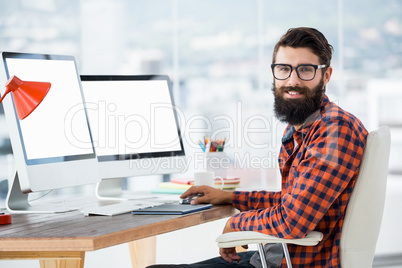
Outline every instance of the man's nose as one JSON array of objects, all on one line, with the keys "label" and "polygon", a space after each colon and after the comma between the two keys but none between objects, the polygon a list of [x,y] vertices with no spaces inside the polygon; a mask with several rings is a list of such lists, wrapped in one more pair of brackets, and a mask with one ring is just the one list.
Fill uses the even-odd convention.
[{"label": "man's nose", "polygon": [[301,81],[297,74],[296,69],[293,69],[287,82],[288,86],[298,86],[300,85],[300,81]]}]

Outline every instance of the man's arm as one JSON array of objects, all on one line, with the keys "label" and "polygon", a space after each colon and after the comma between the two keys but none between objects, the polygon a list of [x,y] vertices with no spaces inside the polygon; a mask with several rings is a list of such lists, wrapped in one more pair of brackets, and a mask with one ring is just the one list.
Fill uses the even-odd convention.
[{"label": "man's arm", "polygon": [[232,198],[233,206],[241,211],[261,209],[262,208],[268,208],[280,204],[281,200],[281,192],[263,191],[254,191],[250,192],[240,191],[234,191]]},{"label": "man's arm", "polygon": [[217,204],[230,204],[242,211],[246,210],[264,208],[270,207],[280,203],[280,192],[256,191],[251,192],[241,191],[236,191],[236,192],[220,190],[209,186],[193,186],[179,197],[183,199],[192,196],[200,195],[192,201],[192,204],[200,204],[204,203]]}]

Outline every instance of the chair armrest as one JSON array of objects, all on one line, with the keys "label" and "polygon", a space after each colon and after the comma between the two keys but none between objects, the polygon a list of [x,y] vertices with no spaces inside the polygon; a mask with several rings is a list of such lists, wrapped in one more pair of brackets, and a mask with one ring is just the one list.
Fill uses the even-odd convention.
[{"label": "chair armrest", "polygon": [[274,236],[252,231],[242,231],[238,232],[232,232],[223,234],[219,236],[216,240],[218,247],[227,248],[245,245],[251,244],[268,243],[287,243],[305,246],[313,246],[318,244],[322,240],[323,236],[322,232],[312,231],[303,238],[295,239],[288,239],[278,238]]}]

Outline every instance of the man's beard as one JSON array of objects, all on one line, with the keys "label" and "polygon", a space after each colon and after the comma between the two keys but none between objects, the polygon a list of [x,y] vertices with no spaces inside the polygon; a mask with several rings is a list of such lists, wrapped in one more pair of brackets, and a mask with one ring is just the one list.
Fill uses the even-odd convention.
[{"label": "man's beard", "polygon": [[[306,120],[310,116],[319,109],[324,93],[323,85],[325,84],[322,79],[319,84],[311,90],[306,87],[285,87],[277,88],[274,84],[272,88],[275,97],[274,108],[275,116],[282,122],[288,123],[292,125],[302,125]],[[297,99],[290,99],[284,98],[283,93],[291,90],[295,91],[304,95],[305,96]]]}]

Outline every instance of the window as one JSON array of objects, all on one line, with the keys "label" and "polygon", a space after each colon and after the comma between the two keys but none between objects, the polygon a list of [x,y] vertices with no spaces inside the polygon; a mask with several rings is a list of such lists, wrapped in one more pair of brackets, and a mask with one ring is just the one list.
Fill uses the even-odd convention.
[{"label": "window", "polygon": [[[402,72],[402,52],[400,45],[402,38],[402,3],[398,1],[371,1],[369,6],[360,0],[342,1],[331,1],[322,6],[311,0],[302,1],[292,0],[283,3],[260,0],[251,1],[241,0],[198,1],[194,0],[147,0],[103,0],[61,1],[47,0],[35,1],[17,0],[10,3],[0,0],[3,4],[0,13],[0,45],[3,51],[33,52],[75,55],[81,74],[134,74],[157,73],[168,74],[173,80],[176,103],[185,116],[183,126],[187,154],[191,155],[199,151],[198,142],[205,135],[228,138],[227,151],[240,168],[248,167],[248,181],[253,185],[259,184],[275,172],[277,155],[284,126],[275,119],[272,112],[273,100],[271,90],[272,76],[270,70],[272,48],[279,38],[289,27],[308,26],[317,28],[325,34],[335,49],[333,60],[334,73],[327,90],[329,98],[356,115],[369,127],[368,84],[372,79],[399,78]],[[1,126],[1,138],[6,139],[6,128]],[[380,104],[391,106],[394,100]]]}]

